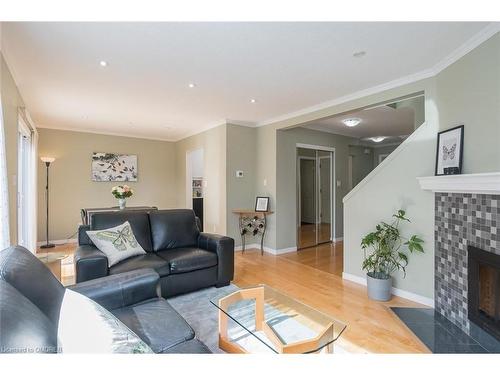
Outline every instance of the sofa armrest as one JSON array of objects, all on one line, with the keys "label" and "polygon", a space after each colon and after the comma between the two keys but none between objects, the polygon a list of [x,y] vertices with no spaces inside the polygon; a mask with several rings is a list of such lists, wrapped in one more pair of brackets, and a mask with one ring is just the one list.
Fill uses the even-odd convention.
[{"label": "sofa armrest", "polygon": [[108,275],[108,260],[105,254],[96,247],[92,245],[83,245],[77,247],[74,258],[76,277],[76,283],[103,277]]},{"label": "sofa armrest", "polygon": [[223,286],[228,285],[234,276],[234,239],[229,237],[215,234],[204,233],[200,233],[198,240],[198,247],[216,253],[218,257],[218,271],[217,286]]},{"label": "sofa armrest", "polygon": [[93,300],[109,310],[111,310],[135,304],[149,299],[158,297],[157,289],[159,281],[159,275],[153,269],[141,269],[100,278],[83,282],[68,288],[82,294]]}]

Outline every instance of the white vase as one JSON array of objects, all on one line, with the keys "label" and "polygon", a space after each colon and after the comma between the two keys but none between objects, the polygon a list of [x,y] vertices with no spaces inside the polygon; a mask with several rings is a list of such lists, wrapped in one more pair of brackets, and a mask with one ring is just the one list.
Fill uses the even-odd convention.
[{"label": "white vase", "polygon": [[122,210],[126,208],[126,199],[124,198],[120,198],[122,199],[118,199],[119,206],[120,210]]}]

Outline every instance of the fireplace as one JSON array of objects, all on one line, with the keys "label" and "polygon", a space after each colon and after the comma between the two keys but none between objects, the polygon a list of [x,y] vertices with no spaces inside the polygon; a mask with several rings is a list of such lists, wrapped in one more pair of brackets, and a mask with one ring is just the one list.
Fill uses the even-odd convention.
[{"label": "fireplace", "polygon": [[482,250],[473,246],[468,246],[468,318],[482,328],[500,340],[500,255]]}]

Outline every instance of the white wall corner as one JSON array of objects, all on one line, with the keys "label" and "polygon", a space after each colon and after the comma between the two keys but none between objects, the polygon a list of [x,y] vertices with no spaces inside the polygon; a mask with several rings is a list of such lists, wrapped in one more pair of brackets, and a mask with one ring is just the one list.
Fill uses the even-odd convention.
[{"label": "white wall corner", "polygon": [[[399,297],[415,302],[419,303],[426,306],[434,308],[434,299],[423,296],[407,291],[392,287],[392,294]],[[351,274],[343,272],[341,277],[345,280],[353,282],[361,285],[366,286],[367,284],[366,278]]]}]

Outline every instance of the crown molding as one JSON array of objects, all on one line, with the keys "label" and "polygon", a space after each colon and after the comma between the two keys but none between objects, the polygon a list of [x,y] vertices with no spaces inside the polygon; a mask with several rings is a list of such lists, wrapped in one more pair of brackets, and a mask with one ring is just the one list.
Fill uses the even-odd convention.
[{"label": "crown molding", "polygon": [[41,125],[36,125],[36,129],[44,129],[65,131],[82,133],[86,133],[100,135],[114,136],[119,137],[132,138],[148,140],[156,141],[169,142],[176,142],[177,140],[169,138],[158,137],[146,136],[137,135],[125,132],[112,132],[92,130],[87,129],[64,127],[60,127]]},{"label": "crown molding", "polygon": [[331,100],[272,118],[258,122],[256,126],[259,127],[268,125],[287,120],[338,105],[395,88],[435,76],[487,40],[500,31],[500,22],[492,22],[471,38],[447,56],[432,67],[413,74],[362,90]]}]

